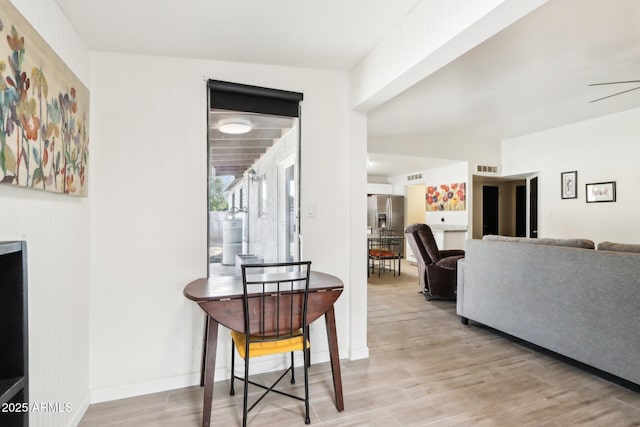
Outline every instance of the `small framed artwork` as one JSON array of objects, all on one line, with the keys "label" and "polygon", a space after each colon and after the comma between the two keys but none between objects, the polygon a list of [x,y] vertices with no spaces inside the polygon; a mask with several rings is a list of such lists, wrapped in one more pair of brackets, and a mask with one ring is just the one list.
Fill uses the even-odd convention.
[{"label": "small framed artwork", "polygon": [[565,172],[561,173],[561,199],[573,199],[577,198],[577,171],[573,171],[569,172]]},{"label": "small framed artwork", "polygon": [[594,183],[586,184],[586,203],[603,202],[616,202],[616,181],[612,181],[608,182]]}]

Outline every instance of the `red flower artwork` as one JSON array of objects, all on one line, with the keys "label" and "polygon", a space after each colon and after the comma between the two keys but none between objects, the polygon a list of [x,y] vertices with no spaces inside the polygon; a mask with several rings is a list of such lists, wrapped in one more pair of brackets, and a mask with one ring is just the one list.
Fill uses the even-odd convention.
[{"label": "red flower artwork", "polygon": [[466,183],[453,183],[434,186],[427,186],[425,198],[426,203],[425,210],[430,211],[462,211],[466,209],[466,195],[465,193]]}]

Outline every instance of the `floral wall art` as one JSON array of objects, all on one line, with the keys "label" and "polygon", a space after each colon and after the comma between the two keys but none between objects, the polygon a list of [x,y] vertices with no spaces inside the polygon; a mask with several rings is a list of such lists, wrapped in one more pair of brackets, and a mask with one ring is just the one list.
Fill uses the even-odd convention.
[{"label": "floral wall art", "polygon": [[25,187],[80,196],[87,196],[87,175],[89,136],[89,93],[87,89],[13,6],[8,0],[0,0],[0,182]]},{"label": "floral wall art", "polygon": [[425,207],[426,211],[462,211],[466,209],[466,196],[465,191],[466,187],[466,183],[454,183],[450,184],[445,184],[437,186],[426,186],[426,203]]}]

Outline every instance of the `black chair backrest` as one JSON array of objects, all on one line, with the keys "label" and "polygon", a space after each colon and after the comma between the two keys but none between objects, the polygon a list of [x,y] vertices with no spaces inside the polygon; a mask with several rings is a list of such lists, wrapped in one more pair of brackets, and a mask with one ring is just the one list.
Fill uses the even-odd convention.
[{"label": "black chair backrest", "polygon": [[272,341],[295,337],[303,335],[302,331],[307,324],[307,307],[309,287],[310,261],[261,264],[242,264],[245,334],[250,335],[246,341],[248,346],[249,342],[257,342]]},{"label": "black chair backrest", "polygon": [[382,237],[394,237],[395,235],[395,230],[386,228],[381,228],[379,231],[379,236]]},{"label": "black chair backrest", "polygon": [[[380,237],[376,238],[368,238],[369,251],[369,255],[374,257],[379,256],[397,256],[399,249],[399,241],[392,238],[387,238]],[[381,252],[391,252],[388,254],[384,254]],[[372,253],[375,251],[376,253]]]}]

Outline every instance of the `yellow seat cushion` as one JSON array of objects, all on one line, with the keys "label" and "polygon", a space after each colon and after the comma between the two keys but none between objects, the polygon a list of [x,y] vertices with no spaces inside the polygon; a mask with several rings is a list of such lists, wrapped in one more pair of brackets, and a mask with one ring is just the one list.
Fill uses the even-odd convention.
[{"label": "yellow seat cushion", "polygon": [[[273,354],[285,353],[295,351],[299,351],[303,350],[303,336],[298,337],[264,342],[250,343],[250,348],[249,350],[251,358]],[[232,330],[231,333],[232,338],[238,352],[242,358],[245,358],[246,335],[242,333]],[[309,348],[309,341],[307,341],[307,348]]]}]

